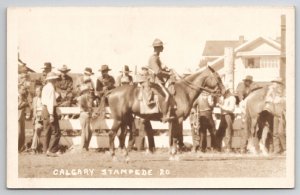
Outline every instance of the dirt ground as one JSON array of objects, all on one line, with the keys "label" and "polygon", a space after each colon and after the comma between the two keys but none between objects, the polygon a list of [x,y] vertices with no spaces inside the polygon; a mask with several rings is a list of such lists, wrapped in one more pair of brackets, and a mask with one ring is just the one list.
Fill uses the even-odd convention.
[{"label": "dirt ground", "polygon": [[167,151],[158,151],[154,154],[150,155],[143,152],[138,152],[134,151],[129,154],[130,159],[127,163],[120,152],[116,152],[117,160],[112,162],[112,158],[104,152],[91,151],[87,153],[78,153],[68,152],[58,157],[48,157],[42,154],[34,155],[26,153],[19,154],[19,177],[31,178],[32,177],[89,177],[93,178],[130,177],[140,177],[144,178],[153,177],[199,177],[203,178],[212,177],[284,177],[286,170],[286,160],[285,156],[260,156],[233,154],[229,155],[217,153],[195,154],[187,152],[178,155],[179,161],[170,161],[169,156]]}]

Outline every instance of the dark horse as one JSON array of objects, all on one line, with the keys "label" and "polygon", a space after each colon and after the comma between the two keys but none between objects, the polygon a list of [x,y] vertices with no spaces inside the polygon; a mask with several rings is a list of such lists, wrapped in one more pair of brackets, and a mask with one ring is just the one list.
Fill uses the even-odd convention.
[{"label": "dark horse", "polygon": [[[224,93],[224,86],[218,73],[213,68],[209,67],[201,71],[199,71],[175,82],[174,86],[176,91],[175,95],[170,98],[170,101],[175,103],[177,106],[172,115],[176,118],[169,123],[170,146],[174,146],[172,148],[173,153],[176,153],[176,148],[178,137],[174,131],[174,126],[181,127],[178,131],[182,130],[182,122],[188,117],[194,101],[203,90],[211,90],[211,91]],[[153,114],[141,114],[140,109],[140,104],[139,95],[141,88],[136,85],[128,85],[113,89],[107,97],[109,107],[111,111],[111,115],[113,122],[109,138],[110,150],[111,155],[114,156],[114,139],[118,130],[121,125],[128,125],[132,129],[133,122],[134,118],[133,115],[149,120],[161,121],[163,116],[161,112]],[[173,104],[169,102],[165,102],[164,94],[161,89],[157,84],[154,84],[153,88],[158,95],[158,100],[160,108],[167,103]]]},{"label": "dark horse", "polygon": [[[273,122],[274,116],[282,117],[283,115],[285,105],[280,103],[281,104],[275,104],[270,108],[266,109],[266,102],[265,100],[270,86],[265,86],[254,90],[249,94],[245,100],[244,111],[243,109],[244,117],[244,124],[245,132],[247,135],[248,140],[245,140],[246,142],[248,141],[248,148],[251,153],[257,153],[259,147],[263,153],[263,154],[267,154],[266,144],[267,134],[272,134],[273,130]],[[262,142],[258,145],[259,140]],[[267,132],[263,132],[263,130],[267,130]]]}]

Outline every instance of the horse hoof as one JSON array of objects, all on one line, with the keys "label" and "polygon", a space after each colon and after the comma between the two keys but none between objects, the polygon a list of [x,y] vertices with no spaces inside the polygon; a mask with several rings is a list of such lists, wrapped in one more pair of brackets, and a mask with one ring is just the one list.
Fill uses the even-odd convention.
[{"label": "horse hoof", "polygon": [[127,156],[125,159],[125,161],[127,164],[130,160],[130,157]]}]

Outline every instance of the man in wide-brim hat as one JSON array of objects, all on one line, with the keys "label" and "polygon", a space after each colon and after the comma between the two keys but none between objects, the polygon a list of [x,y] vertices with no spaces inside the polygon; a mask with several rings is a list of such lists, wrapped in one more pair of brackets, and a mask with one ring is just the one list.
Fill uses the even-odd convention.
[{"label": "man in wide-brim hat", "polygon": [[44,86],[46,84],[46,80],[47,74],[51,72],[53,68],[54,68],[50,62],[45,62],[43,67],[40,69],[44,70],[42,72],[42,76],[37,80],[36,81],[36,85],[40,85]]},{"label": "man in wide-brim hat", "polygon": [[62,67],[58,69],[61,73],[56,83],[56,87],[57,91],[60,95],[60,97],[58,103],[59,106],[71,106],[71,104],[73,97],[72,90],[73,92],[73,81],[72,77],[67,74],[71,69],[68,68],[67,65],[63,65]]},{"label": "man in wide-brim hat", "polygon": [[94,74],[91,68],[87,67],[86,67],[84,71],[84,74],[90,76]]},{"label": "man in wide-brim hat", "polygon": [[[57,152],[59,151],[59,145],[58,145],[60,138],[60,130],[58,125],[58,121],[56,113],[56,109],[55,109],[57,105],[56,98],[55,82],[59,77],[53,72],[49,72],[51,73],[48,73],[45,80],[46,80],[46,84],[43,88],[42,91],[41,100],[43,107],[42,111],[43,125],[46,137],[45,137],[43,145],[43,152],[48,156],[58,156]],[[54,133],[53,137],[51,135]]]},{"label": "man in wide-brim hat", "polygon": [[256,88],[256,84],[253,81],[253,77],[251,75],[247,75],[243,80],[243,82],[240,82],[237,87],[236,90],[240,102],[246,98],[251,91],[255,88]]},{"label": "man in wide-brim hat", "polygon": [[108,65],[104,64],[104,66],[103,64],[99,70],[101,72],[101,76],[97,79],[96,90],[96,91],[101,93],[105,91],[113,89],[115,86],[115,82],[114,78],[110,75],[109,74],[108,72],[111,70]]},{"label": "man in wide-brim hat", "polygon": [[132,71],[131,72],[128,65],[124,65],[123,69],[119,72],[123,73],[117,77],[116,82],[116,86],[121,86],[125,84],[133,84],[133,79],[131,75],[130,74]]}]

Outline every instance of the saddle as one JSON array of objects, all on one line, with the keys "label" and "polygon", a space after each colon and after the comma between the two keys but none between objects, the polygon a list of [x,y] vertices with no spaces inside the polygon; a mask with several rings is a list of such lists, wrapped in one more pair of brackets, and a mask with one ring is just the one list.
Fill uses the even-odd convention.
[{"label": "saddle", "polygon": [[145,89],[141,87],[139,92],[138,99],[140,103],[140,110],[141,114],[153,114],[158,113],[160,112],[158,100],[158,96],[154,94],[152,90]]}]

